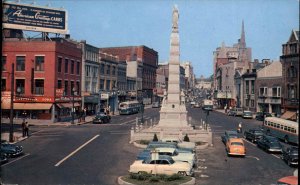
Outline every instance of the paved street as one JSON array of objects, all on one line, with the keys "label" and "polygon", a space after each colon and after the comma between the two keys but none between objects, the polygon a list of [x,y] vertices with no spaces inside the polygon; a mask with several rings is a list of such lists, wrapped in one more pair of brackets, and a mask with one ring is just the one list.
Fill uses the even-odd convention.
[{"label": "paved street", "polygon": [[[49,127],[35,126],[32,128],[35,132],[27,139],[18,143],[24,147],[25,155],[12,160],[1,167],[1,177],[4,184],[92,184],[115,185],[117,177],[128,173],[129,166],[134,160],[137,154],[140,150],[129,143],[129,131],[131,127],[135,125],[136,116],[142,116],[139,114],[125,116],[113,116],[111,124],[97,125],[89,124],[60,127]],[[259,126],[261,122],[254,120],[245,120],[235,117],[229,117],[219,112],[214,111],[207,117],[213,132],[213,142],[214,146],[197,152],[198,160],[196,179],[196,184],[242,184],[246,185],[259,184],[274,184],[280,177],[291,175],[295,169],[288,166],[276,155],[269,154],[259,149],[252,143],[245,141],[247,150],[247,154],[246,158],[227,157],[224,145],[221,141],[221,134],[228,129],[236,129],[238,122],[242,121],[244,129]],[[193,124],[199,125],[201,119],[205,119],[205,115],[201,109],[193,109],[189,108],[189,114],[193,119]],[[144,119],[158,119],[159,115],[158,109],[149,108],[145,110]]]}]

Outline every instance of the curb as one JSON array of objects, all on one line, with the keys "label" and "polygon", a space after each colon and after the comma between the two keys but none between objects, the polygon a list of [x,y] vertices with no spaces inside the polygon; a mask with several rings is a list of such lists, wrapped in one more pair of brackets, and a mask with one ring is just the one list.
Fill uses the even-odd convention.
[{"label": "curb", "polygon": [[[118,184],[121,185],[136,185],[125,181],[121,179],[123,176],[119,176],[121,177],[118,177]],[[195,185],[195,178],[194,177],[190,177],[193,178],[189,181],[185,183],[180,184],[182,185]]]},{"label": "curb", "polygon": [[145,145],[139,144],[134,141],[133,144],[135,147],[142,148],[144,149],[147,148],[147,145]]}]

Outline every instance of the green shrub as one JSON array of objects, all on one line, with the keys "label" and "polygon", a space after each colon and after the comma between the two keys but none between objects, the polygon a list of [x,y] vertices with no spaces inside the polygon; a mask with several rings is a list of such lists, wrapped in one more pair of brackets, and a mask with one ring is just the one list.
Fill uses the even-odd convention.
[{"label": "green shrub", "polygon": [[184,136],[184,137],[183,141],[190,142],[190,140],[187,134]]},{"label": "green shrub", "polygon": [[158,141],[158,138],[155,132],[154,136],[153,141]]},{"label": "green shrub", "polygon": [[162,180],[163,181],[167,181],[168,177],[168,175],[163,174],[159,174],[161,175],[158,175],[161,181]]},{"label": "green shrub", "polygon": [[160,181],[160,177],[158,176],[153,176],[149,178],[149,182],[159,182]]},{"label": "green shrub", "polygon": [[149,179],[152,175],[146,172],[142,172],[138,174],[138,176],[137,180],[141,180],[144,181]]},{"label": "green shrub", "polygon": [[168,176],[167,181],[171,181],[180,180],[184,177],[183,176],[179,174],[174,174],[170,176]]},{"label": "green shrub", "polygon": [[130,173],[129,176],[130,179],[138,179],[138,175],[140,174]]}]

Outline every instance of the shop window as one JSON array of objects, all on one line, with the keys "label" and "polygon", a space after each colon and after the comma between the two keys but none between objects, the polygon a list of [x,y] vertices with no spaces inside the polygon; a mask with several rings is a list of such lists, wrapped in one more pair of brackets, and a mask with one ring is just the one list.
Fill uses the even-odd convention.
[{"label": "shop window", "polygon": [[65,81],[64,86],[64,95],[67,96],[68,94],[68,81]]},{"label": "shop window", "polygon": [[36,56],[35,59],[35,71],[44,71],[44,56]]},{"label": "shop window", "polygon": [[62,88],[62,80],[58,80],[57,83],[57,88],[60,89]]},{"label": "shop window", "polygon": [[62,58],[58,58],[58,72],[61,73],[62,71]]},{"label": "shop window", "polygon": [[25,56],[17,56],[16,59],[16,71],[25,71]]},{"label": "shop window", "polygon": [[80,95],[80,88],[81,90],[80,86],[80,82],[78,80],[76,83],[76,87],[77,95]]},{"label": "shop window", "polygon": [[7,66],[6,62],[7,64],[6,60],[7,62],[7,57],[6,56],[2,56],[2,71],[6,71],[7,69],[6,64]]},{"label": "shop window", "polygon": [[16,93],[19,94],[25,94],[25,79],[16,79]]},{"label": "shop window", "polygon": [[34,87],[35,94],[39,95],[43,95],[44,93],[44,79],[36,79],[35,82],[35,89]]}]

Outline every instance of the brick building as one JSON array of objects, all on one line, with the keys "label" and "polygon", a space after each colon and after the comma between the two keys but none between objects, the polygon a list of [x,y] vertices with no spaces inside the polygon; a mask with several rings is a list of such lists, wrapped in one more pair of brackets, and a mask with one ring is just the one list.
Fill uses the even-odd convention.
[{"label": "brick building", "polygon": [[66,120],[70,120],[72,108],[74,103],[75,110],[79,110],[81,101],[80,93],[81,75],[81,50],[78,45],[67,39],[61,38],[55,38],[46,41],[39,39],[30,40],[16,39],[6,39],[3,41],[2,62],[2,77],[1,82],[2,98],[1,102],[2,108],[2,116],[8,116],[10,108],[10,97],[12,74],[12,63],[14,63],[14,109],[15,117],[20,117],[25,116],[30,119],[45,119],[53,121],[51,122]]},{"label": "brick building", "polygon": [[118,56],[120,61],[128,61],[126,62],[134,61],[138,61],[142,62],[143,66],[142,75],[142,91],[140,94],[145,98],[152,98],[153,94],[153,89],[155,88],[156,82],[156,71],[158,64],[158,52],[152,49],[142,45],[143,46],[134,46],[116,47],[104,48],[100,48],[100,51],[103,52],[114,55]]},{"label": "brick building", "polygon": [[280,60],[282,64],[283,84],[284,82],[283,91],[283,99],[282,106],[284,110],[285,114],[284,113],[283,118],[287,119],[296,120],[299,113],[299,58],[300,47],[299,36],[299,31],[297,31],[293,30],[291,34],[287,43],[283,44],[282,47],[282,56],[280,56]]}]

